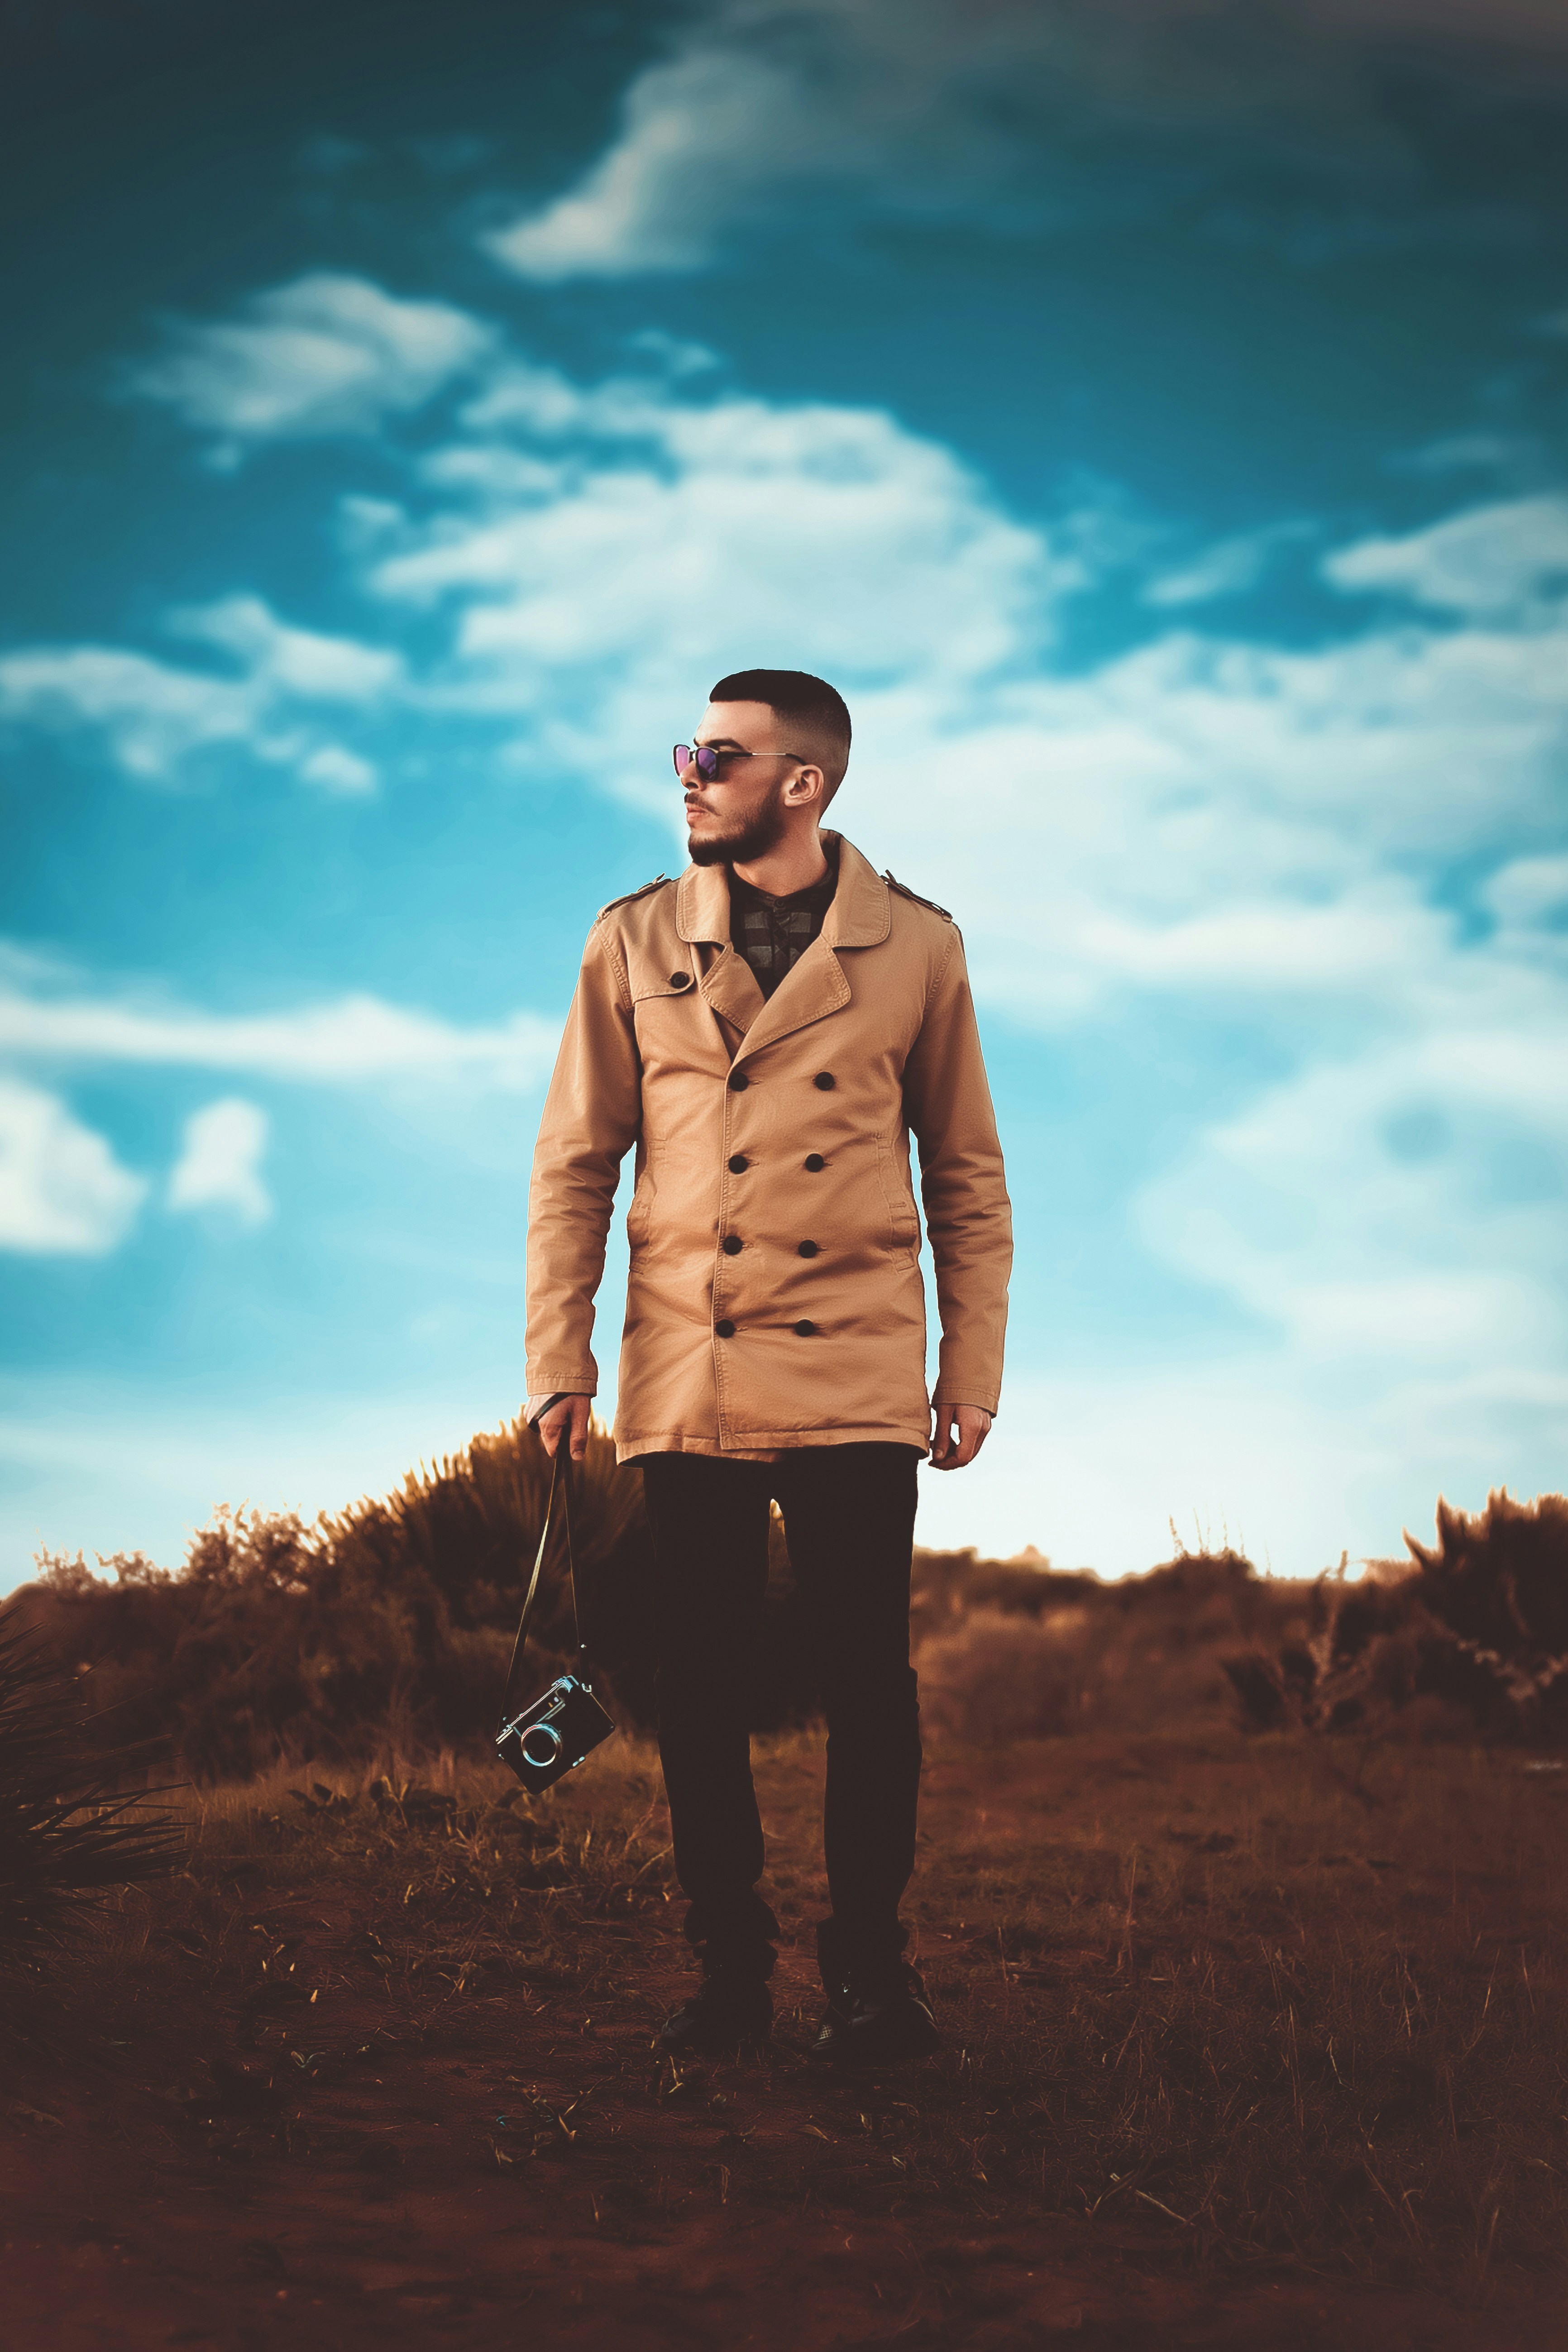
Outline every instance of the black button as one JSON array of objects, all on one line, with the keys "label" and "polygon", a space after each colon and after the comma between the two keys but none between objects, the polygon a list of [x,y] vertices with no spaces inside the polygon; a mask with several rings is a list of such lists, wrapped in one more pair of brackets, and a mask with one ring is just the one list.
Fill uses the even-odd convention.
[{"label": "black button", "polygon": [[715,1326],[716,1336],[727,1339],[734,1335],[736,1327],[731,1319],[724,1318],[717,1322]]},{"label": "black button", "polygon": [[729,1171],[737,1175],[746,1171],[749,1166],[749,1160],[743,1155],[738,1154],[730,1158],[728,1164]]},{"label": "black button", "polygon": [[738,1092],[745,1090],[751,1082],[745,1072],[734,1071],[729,1076],[728,1083],[730,1089]]},{"label": "black button", "polygon": [[690,973],[682,971],[679,971],[669,974],[669,985],[676,990],[685,990],[692,984]]},{"label": "black button", "polygon": [[813,1258],[819,1254],[818,1245],[813,1241],[807,1240],[801,1243],[798,1247],[798,1255],[804,1258]]},{"label": "black button", "polygon": [[836,1082],[834,1076],[830,1073],[825,1071],[817,1074],[813,1081],[818,1090],[828,1091],[835,1087]]},{"label": "black button", "polygon": [[804,1163],[805,1170],[811,1172],[819,1172],[826,1165],[824,1157],[816,1152],[807,1156]]},{"label": "black button", "polygon": [[740,1236],[732,1234],[724,1237],[721,1245],[725,1254],[732,1256],[741,1253],[743,1244]]},{"label": "black button", "polygon": [[803,1319],[793,1327],[796,1336],[807,1337],[816,1335],[817,1327],[810,1319]]}]

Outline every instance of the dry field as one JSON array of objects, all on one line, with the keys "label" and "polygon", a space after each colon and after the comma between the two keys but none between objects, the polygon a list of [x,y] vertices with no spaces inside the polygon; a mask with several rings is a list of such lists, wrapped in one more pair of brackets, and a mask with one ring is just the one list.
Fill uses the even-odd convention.
[{"label": "dry field", "polygon": [[816,2015],[809,1926],[823,1904],[814,1843],[821,1765],[814,1735],[759,1740],[775,1901],[786,1929],[776,2042],[765,2059],[678,2069],[653,2057],[650,2029],[685,1979],[657,1768],[649,1750],[618,1738],[532,1810],[488,1764],[426,1758],[398,1803],[363,1776],[306,1769],[195,1795],[188,1870],[114,1899],[86,1944],[7,2003],[0,2306],[15,2352],[412,2346],[611,2347],[1542,2347],[1567,2345],[1562,2260],[1568,2208],[1568,2038],[1563,2008],[1568,1777],[1552,1759],[1452,1742],[1363,1748],[1291,1733],[1248,1738],[1216,1721],[1163,1734],[1107,1729],[991,1748],[931,1744],[912,1919],[949,2043],[940,2057],[858,2084],[821,2080],[803,2055]]}]

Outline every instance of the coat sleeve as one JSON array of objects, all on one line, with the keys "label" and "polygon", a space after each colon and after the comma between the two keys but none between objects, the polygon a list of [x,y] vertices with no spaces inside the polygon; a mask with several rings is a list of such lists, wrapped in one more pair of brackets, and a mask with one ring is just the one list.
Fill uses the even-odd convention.
[{"label": "coat sleeve", "polygon": [[597,1369],[591,1347],[595,1296],[602,1274],[620,1165],[641,1124],[641,1066],[635,1036],[631,995],[616,947],[601,920],[590,935],[542,1113],[532,1166],[527,1248],[527,1393],[597,1393]]},{"label": "coat sleeve", "polygon": [[1001,1383],[1013,1243],[1011,1208],[961,940],[955,928],[944,960],[929,993],[923,1024],[905,1065],[904,1095],[907,1121],[918,1143],[926,1223],[933,1257],[942,1340],[933,1403],[976,1405],[995,1412]]}]

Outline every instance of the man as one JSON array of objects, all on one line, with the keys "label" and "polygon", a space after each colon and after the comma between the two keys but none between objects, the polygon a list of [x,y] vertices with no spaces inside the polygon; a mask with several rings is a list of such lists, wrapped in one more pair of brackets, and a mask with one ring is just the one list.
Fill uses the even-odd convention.
[{"label": "man", "polygon": [[[692,745],[677,747],[692,863],[676,883],[662,878],[604,909],[592,929],[537,1140],[530,1210],[528,1384],[546,1446],[582,1458],[597,1375],[589,1339],[619,1165],[635,1145],[636,1188],[626,1221],[631,1265],[615,1423],[618,1459],[641,1463],[658,1576],[658,1729],[679,1874],[703,1980],[661,2029],[665,2050],[719,2052],[769,2031],[776,1919],[758,1893],[764,1847],[751,1772],[744,1683],[766,1588],[769,1498],[777,1498],[821,1675],[828,1725],[825,1846],[832,1912],[817,1931],[827,2001],[816,2050],[833,2062],[879,2063],[934,2048],[938,2035],[898,1912],[913,1864],[921,1747],[908,1622],[917,1462],[962,1470],[980,1450],[998,1402],[1011,1252],[1010,1206],[958,932],[946,914],[890,880],[820,823],[848,763],[850,717],[834,688],[799,671],[752,670],[719,681]],[[925,1389],[925,1310],[909,1148],[916,1137],[942,1333],[934,1405]]]}]

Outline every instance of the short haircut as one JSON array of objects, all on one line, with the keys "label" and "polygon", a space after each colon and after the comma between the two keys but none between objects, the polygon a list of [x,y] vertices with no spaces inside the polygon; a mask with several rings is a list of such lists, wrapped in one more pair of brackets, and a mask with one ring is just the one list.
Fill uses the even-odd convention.
[{"label": "short haircut", "polygon": [[847,769],[851,744],[851,722],[847,707],[836,688],[819,677],[795,670],[755,668],[731,674],[721,679],[710,690],[710,702],[753,701],[768,705],[778,716],[792,722],[804,752],[811,752],[813,763],[822,767],[826,785],[825,803],[832,798]]}]

